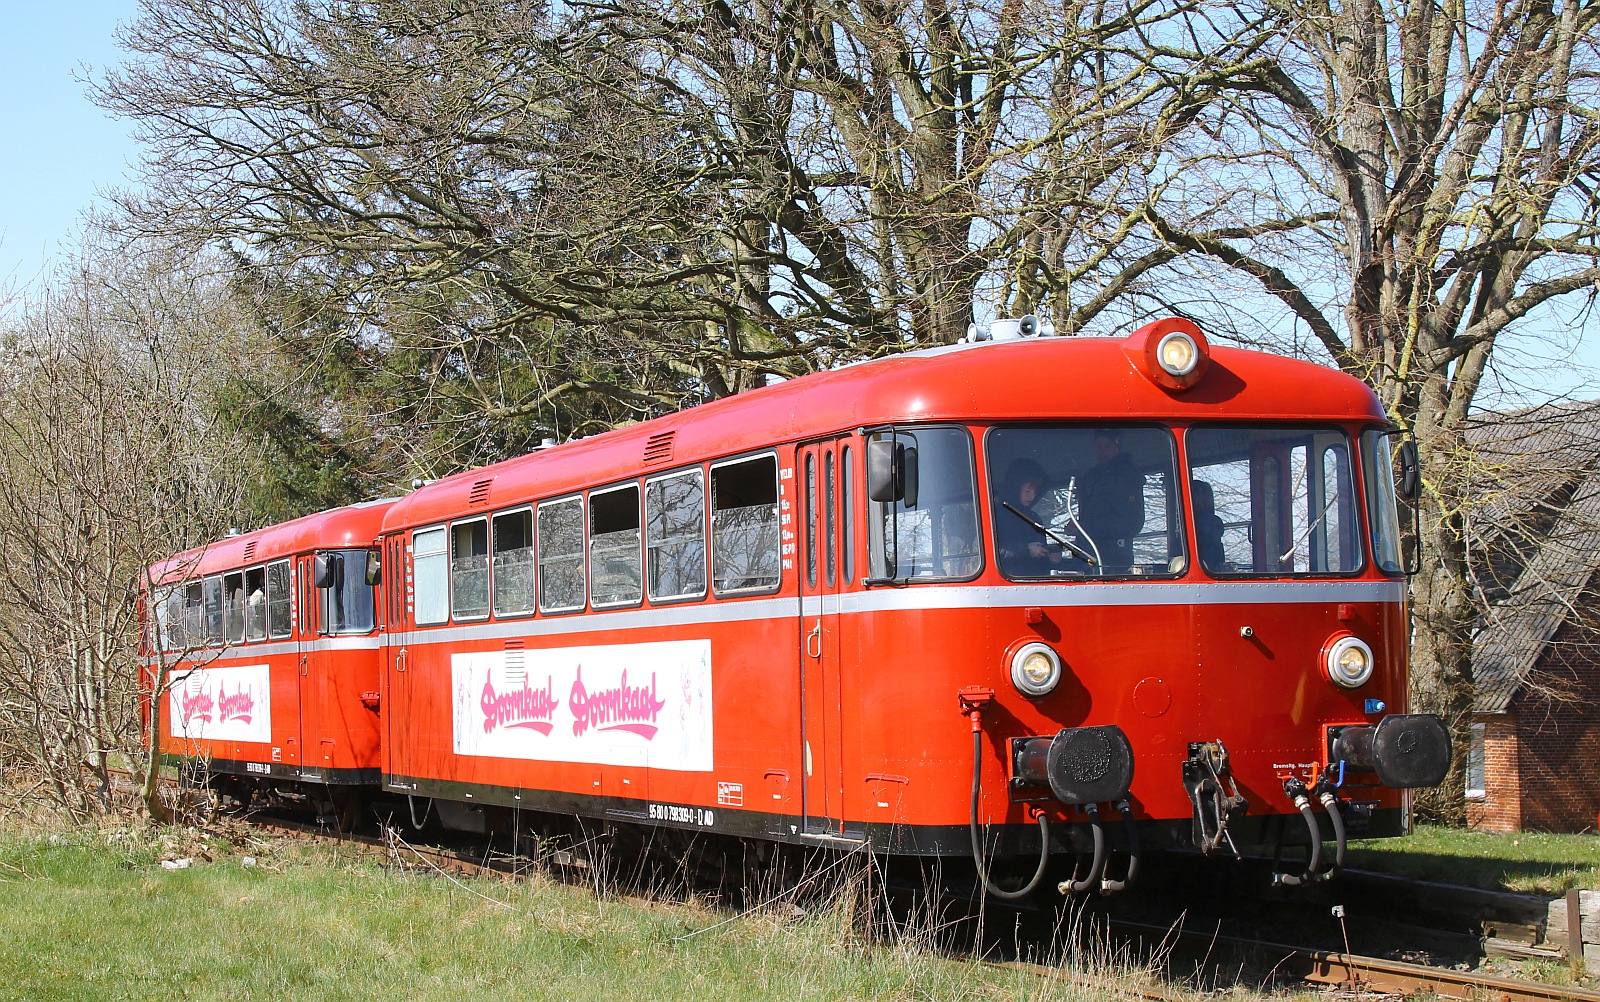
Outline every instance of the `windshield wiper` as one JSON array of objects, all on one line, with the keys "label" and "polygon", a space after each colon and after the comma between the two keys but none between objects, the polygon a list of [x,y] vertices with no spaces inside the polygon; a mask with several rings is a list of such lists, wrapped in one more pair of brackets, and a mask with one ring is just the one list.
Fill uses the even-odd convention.
[{"label": "windshield wiper", "polygon": [[1054,530],[1036,521],[1017,507],[1013,506],[1010,502],[1002,501],[1002,506],[1042,534],[1087,563],[1092,566],[1098,566],[1099,562],[1089,553],[1067,538],[1059,534]]}]

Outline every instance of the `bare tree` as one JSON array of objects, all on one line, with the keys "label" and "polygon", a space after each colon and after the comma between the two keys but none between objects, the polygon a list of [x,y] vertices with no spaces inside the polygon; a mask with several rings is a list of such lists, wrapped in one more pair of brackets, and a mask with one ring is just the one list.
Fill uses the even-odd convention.
[{"label": "bare tree", "polygon": [[151,160],[145,189],[129,202],[147,232],[181,233],[226,242],[280,314],[276,332],[292,357],[318,362],[371,404],[365,417],[424,475],[526,449],[545,433],[583,433],[674,408],[702,392],[694,360],[706,325],[720,323],[725,310],[708,294],[700,207],[713,199],[691,145],[660,117],[628,68],[551,55],[560,27],[532,0],[299,4],[229,0],[164,0],[152,4],[124,40],[135,58],[96,90],[100,102],[137,120]]},{"label": "bare tree", "polygon": [[[156,559],[216,533],[236,506],[248,466],[238,442],[219,442],[207,418],[211,353],[227,357],[227,338],[244,322],[228,301],[225,285],[178,256],[132,261],[116,248],[89,242],[82,255],[29,303],[5,336],[7,363],[0,387],[0,658],[0,742],[6,760],[37,778],[59,806],[76,815],[110,808],[111,768],[120,761],[141,765],[152,774],[155,763],[140,743],[140,675],[148,669],[139,638],[137,594],[146,568]],[[148,704],[156,729],[162,700]]]},{"label": "bare tree", "polygon": [[[1233,82],[1261,69],[1264,21],[1214,18],[1192,0],[1103,0],[1049,9],[1007,0],[892,5],[779,0],[704,5],[601,0],[565,7],[559,20],[531,0],[293,5],[263,0],[159,0],[125,36],[134,60],[96,89],[101,103],[140,122],[152,170],[135,208],[146,227],[229,241],[264,287],[287,299],[281,330],[288,351],[345,372],[368,397],[370,424],[425,475],[525,448],[544,433],[582,433],[848,359],[955,339],[972,319],[975,296],[1021,310],[1082,280],[1098,281],[1109,251],[1133,231],[1165,151]],[[1081,330],[1120,292],[1116,283],[1076,302],[1067,325]]]}]

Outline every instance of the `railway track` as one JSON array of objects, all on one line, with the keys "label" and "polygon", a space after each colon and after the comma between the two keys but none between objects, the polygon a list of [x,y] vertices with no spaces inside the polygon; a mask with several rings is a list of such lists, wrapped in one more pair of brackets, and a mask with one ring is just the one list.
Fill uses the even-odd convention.
[{"label": "railway track", "polygon": [[[1309,984],[1339,989],[1349,998],[1422,997],[1490,1002],[1600,1002],[1600,992],[1477,973],[1231,936],[1215,931],[1186,930],[1118,919],[1109,925],[1116,935],[1141,942],[1170,958],[1181,954],[1209,958],[1218,967],[1223,956],[1249,959],[1252,966]],[[300,838],[364,847],[404,863],[420,864],[452,877],[511,876],[517,869],[511,861],[471,861],[457,851],[372,836],[328,833],[325,828],[272,817],[256,817],[252,822]],[[1195,997],[1193,991],[1177,986],[1139,985],[1120,980],[1113,982],[1073,973],[1072,982],[1109,992],[1134,993],[1153,1002],[1177,1002]],[[1007,960],[1001,966],[1034,971],[1045,977],[1061,978],[1062,968]],[[567,855],[556,859],[557,865],[570,870],[585,868],[582,860]]]}]

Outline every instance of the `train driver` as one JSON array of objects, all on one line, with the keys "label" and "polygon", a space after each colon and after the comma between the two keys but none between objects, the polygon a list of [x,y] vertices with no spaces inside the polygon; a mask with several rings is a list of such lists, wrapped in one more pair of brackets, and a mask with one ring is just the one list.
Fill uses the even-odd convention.
[{"label": "train driver", "polygon": [[1105,574],[1125,574],[1130,571],[1134,560],[1133,539],[1143,528],[1145,517],[1144,478],[1135,465],[1132,456],[1121,450],[1121,431],[1103,427],[1094,433],[1093,442],[1096,464],[1079,478],[1076,499],[1080,524],[1097,549]]},{"label": "train driver", "polygon": [[[1062,564],[1066,559],[1058,547],[1048,542],[1044,534],[1030,522],[1043,524],[1043,520],[1035,510],[1048,476],[1039,463],[1029,458],[1019,458],[1009,464],[996,501],[996,537],[997,553],[1002,572],[1012,578],[1049,576],[1052,566]],[[1007,502],[1016,511],[1008,511],[1002,502]]]}]

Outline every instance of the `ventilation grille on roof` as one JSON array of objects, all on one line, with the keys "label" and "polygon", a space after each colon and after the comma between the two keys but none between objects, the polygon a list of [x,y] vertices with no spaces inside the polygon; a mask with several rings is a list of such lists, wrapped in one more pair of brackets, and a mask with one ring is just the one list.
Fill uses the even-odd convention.
[{"label": "ventilation grille on roof", "polygon": [[652,464],[666,462],[671,459],[673,450],[673,439],[675,432],[669,431],[652,435],[647,442],[644,454],[644,464]]},{"label": "ventilation grille on roof", "polygon": [[474,482],[468,500],[469,505],[478,505],[485,504],[488,500],[489,490],[493,477]]},{"label": "ventilation grille on roof", "polygon": [[258,543],[257,539],[246,543],[243,553],[243,561],[247,563],[254,559]]}]

